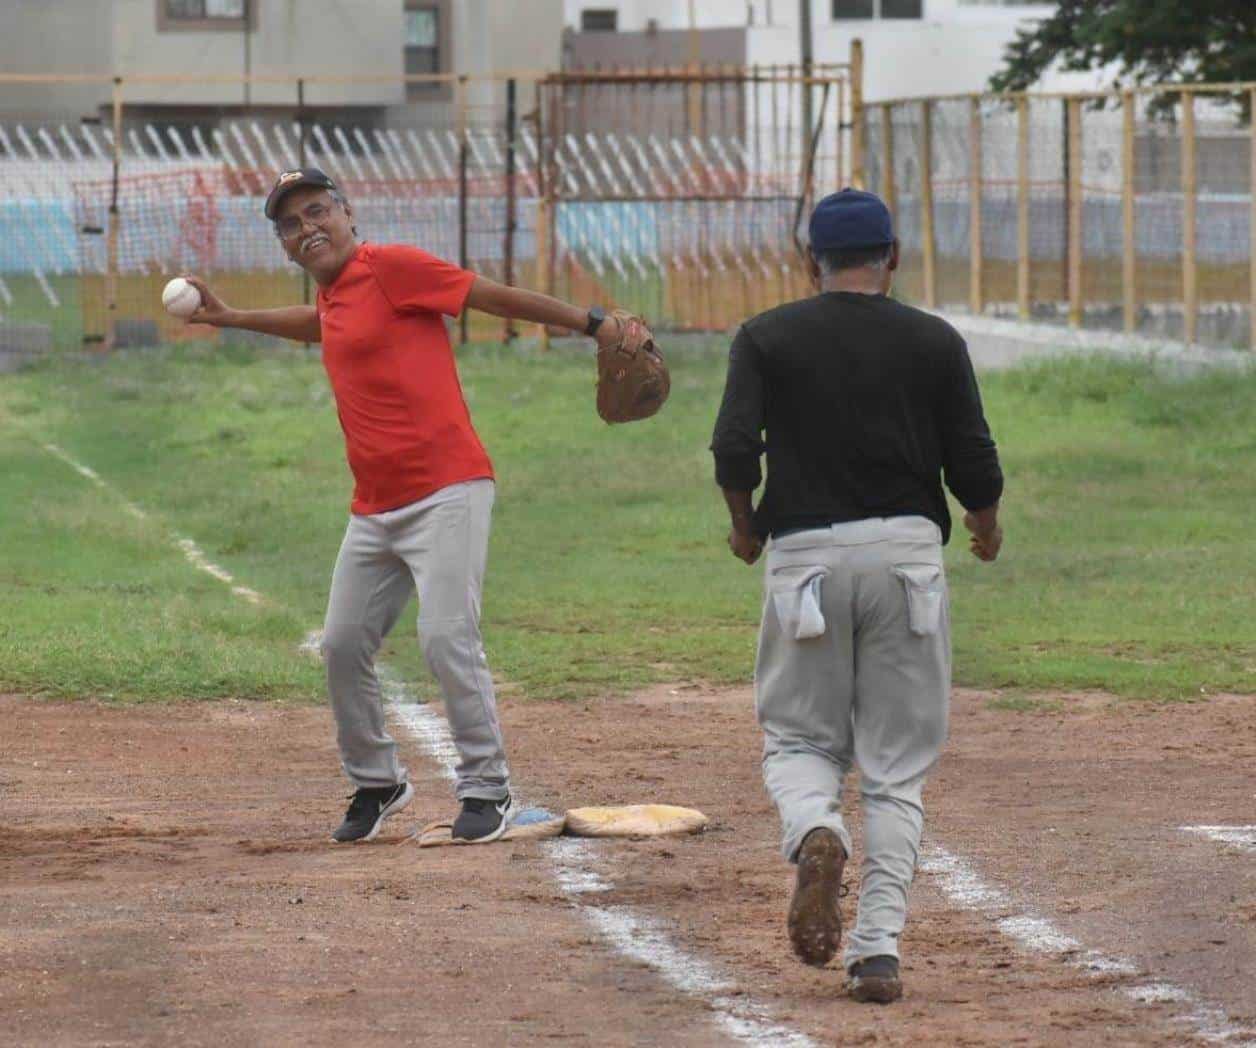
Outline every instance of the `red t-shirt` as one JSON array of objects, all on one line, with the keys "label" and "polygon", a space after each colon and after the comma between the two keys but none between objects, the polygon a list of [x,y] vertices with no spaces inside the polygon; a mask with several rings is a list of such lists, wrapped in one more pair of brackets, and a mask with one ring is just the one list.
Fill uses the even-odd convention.
[{"label": "red t-shirt", "polygon": [[351,512],[370,515],[410,504],[454,483],[493,476],[491,462],[471,423],[442,314],[460,314],[476,275],[415,248],[399,245],[361,244],[331,286],[318,289],[317,306],[322,330],[323,360],[335,398],[355,484]]}]

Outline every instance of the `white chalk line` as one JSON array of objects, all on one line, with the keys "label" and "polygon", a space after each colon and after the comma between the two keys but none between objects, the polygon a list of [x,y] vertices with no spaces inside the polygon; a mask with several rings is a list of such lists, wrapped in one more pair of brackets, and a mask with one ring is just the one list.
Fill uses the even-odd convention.
[{"label": "white chalk line", "polygon": [[[739,993],[736,984],[712,964],[679,948],[670,938],[664,922],[624,906],[593,903],[587,897],[612,890],[613,886],[591,869],[593,851],[588,842],[573,837],[541,842],[554,879],[564,894],[617,953],[650,969],[675,989],[705,1002],[724,1031],[743,1044],[777,1048],[813,1048],[815,1042],[803,1033],[773,1021],[767,1008]],[[380,679],[389,710],[440,768],[447,779],[453,782],[458,756],[446,720],[425,704],[418,703],[405,684],[381,668]]]},{"label": "white chalk line", "polygon": [[[925,848],[920,864],[922,870],[933,875],[944,894],[958,906],[981,913],[990,918],[1002,933],[1029,951],[1050,955],[1096,975],[1135,976],[1143,974],[1140,968],[1129,960],[1085,947],[1081,942],[1063,932],[1046,918],[1027,912],[1016,912],[1021,906],[1009,893],[985,881],[969,863],[938,845],[932,844]],[[1205,1041],[1236,1046],[1256,1045],[1256,1030],[1240,1026],[1220,1007],[1205,1001],[1192,992],[1168,982],[1151,982],[1122,987],[1121,992],[1135,1002],[1145,1004],[1171,1004],[1179,1006],[1175,1021],[1191,1027],[1193,1035]]]},{"label": "white chalk line", "polygon": [[[639,915],[625,907],[592,905],[580,897],[611,888],[588,868],[591,853],[586,842],[568,839],[548,843],[555,882],[618,952],[649,967],[682,992],[704,998],[723,1027],[735,1038],[748,1044],[807,1048],[815,1043],[804,1034],[771,1021],[764,1007],[744,998],[727,995],[735,987],[711,966],[674,946],[657,920]],[[989,912],[1002,932],[1032,951],[1057,954],[1095,973],[1132,974],[1139,970],[1127,961],[1082,948],[1080,943],[1059,931],[1046,919],[1032,915],[1000,916],[995,911],[1012,908],[1009,895],[985,883],[964,861],[936,845],[928,847],[920,868],[938,876],[944,893],[962,907]],[[381,681],[390,710],[452,781],[458,756],[444,718],[416,702],[406,686],[381,667]],[[1151,983],[1127,988],[1126,995],[1141,1003],[1174,1003],[1190,1009],[1176,1018],[1195,1027],[1197,1035],[1208,1041],[1242,1045],[1256,1044],[1256,1040],[1235,1040],[1253,1033],[1236,1026],[1221,1008],[1202,1002],[1192,993],[1169,983]],[[256,605],[262,598],[257,591],[235,584],[230,573],[208,561],[192,540],[180,537],[175,540],[191,565],[232,587],[232,593]],[[55,444],[46,443],[42,446],[101,489],[111,492],[136,519],[147,520],[148,515],[105,482],[93,469],[79,462]],[[299,650],[317,655],[319,633],[308,634]]]},{"label": "white chalk line", "polygon": [[[189,538],[175,536],[174,543],[183,553],[185,557],[195,568],[228,585],[235,595],[254,605],[261,603],[261,595],[251,588],[235,584],[233,576],[222,567],[211,562],[194,541]],[[108,492],[119,501],[125,510],[138,520],[147,521],[151,519],[148,513],[127,499],[113,487],[109,485],[92,469],[77,460],[58,445],[45,442],[42,447],[99,488]]]},{"label": "white chalk line", "polygon": [[1178,828],[1182,831],[1204,836],[1215,842],[1246,851],[1256,853],[1256,825],[1185,825]]},{"label": "white chalk line", "polygon": [[[764,1006],[735,995],[736,985],[718,974],[711,965],[673,945],[661,922],[634,913],[622,906],[588,906],[580,897],[587,892],[609,890],[611,886],[586,869],[590,855],[585,842],[551,842],[556,846],[548,849],[552,875],[566,896],[574,901],[585,917],[619,954],[650,968],[674,987],[705,1002],[721,1026],[737,1040],[749,1045],[788,1048],[814,1048],[815,1043],[806,1035],[771,1021]],[[454,780],[458,755],[445,719],[417,701],[407,686],[386,668],[377,664],[384,699],[394,718],[402,724],[429,757],[435,761],[447,779]],[[232,588],[233,593],[255,604],[262,598],[256,591],[235,585],[231,573],[207,560],[193,540],[176,536],[175,543],[193,566]],[[148,516],[105,482],[97,473],[55,445],[45,443],[44,448],[102,489],[110,492],[139,520]],[[320,653],[321,633],[314,631],[306,635],[298,650],[314,657]]]},{"label": "white chalk line", "polygon": [[677,948],[669,938],[664,923],[623,906],[601,904],[585,899],[588,894],[609,890],[613,887],[589,869],[592,854],[587,842],[576,838],[560,838],[546,842],[552,869],[563,892],[576,903],[584,916],[618,951],[650,969],[681,992],[704,999],[713,1010],[714,1017],[731,1037],[746,1044],[808,1048],[816,1043],[802,1033],[773,1021],[766,1008],[738,994],[736,985],[712,965]]}]

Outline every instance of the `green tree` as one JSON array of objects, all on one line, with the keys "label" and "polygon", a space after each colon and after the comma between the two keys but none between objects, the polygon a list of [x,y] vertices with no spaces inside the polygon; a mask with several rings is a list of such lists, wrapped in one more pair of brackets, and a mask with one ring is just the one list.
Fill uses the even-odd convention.
[{"label": "green tree", "polygon": [[990,79],[990,88],[997,91],[1026,91],[1055,62],[1064,71],[1086,71],[1112,66],[1116,72],[1116,85],[1173,82],[1208,82],[1219,83],[1256,81],[1256,0],[1060,0],[1054,14],[1020,30],[1005,50],[1003,68]]}]

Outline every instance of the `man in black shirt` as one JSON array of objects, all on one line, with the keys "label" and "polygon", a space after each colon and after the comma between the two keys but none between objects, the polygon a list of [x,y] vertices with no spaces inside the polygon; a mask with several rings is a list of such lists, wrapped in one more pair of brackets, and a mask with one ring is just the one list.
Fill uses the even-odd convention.
[{"label": "man in black shirt", "polygon": [[[843,955],[855,999],[887,1003],[901,995],[897,952],[922,829],[921,790],[945,740],[950,684],[949,616],[942,553],[952,527],[941,480],[963,506],[973,554],[993,562],[1003,540],[997,517],[1003,479],[964,340],[945,321],[887,298],[899,257],[888,209],[875,195],[848,189],[822,199],[811,216],[808,264],[821,293],[747,320],[732,343],[726,387],[712,442],[716,475],[731,514],[730,549],[753,565],[769,537],[764,606],[755,674],[757,714],[765,735],[764,778],[783,822],[783,854],[799,867],[787,925],[795,952],[807,963],[823,966],[836,954],[842,933],[837,897],[851,842],[841,816],[842,779],[853,762],[859,766],[866,843],[857,918]],[[768,483],[757,509],[751,505],[765,451]]]}]

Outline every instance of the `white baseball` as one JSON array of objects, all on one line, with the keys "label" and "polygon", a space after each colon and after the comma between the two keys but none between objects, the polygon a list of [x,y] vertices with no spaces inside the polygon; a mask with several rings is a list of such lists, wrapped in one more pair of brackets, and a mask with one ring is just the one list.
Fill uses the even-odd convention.
[{"label": "white baseball", "polygon": [[176,317],[187,319],[201,307],[202,301],[200,293],[195,286],[182,277],[176,277],[166,284],[162,293],[162,303],[167,312]]}]

